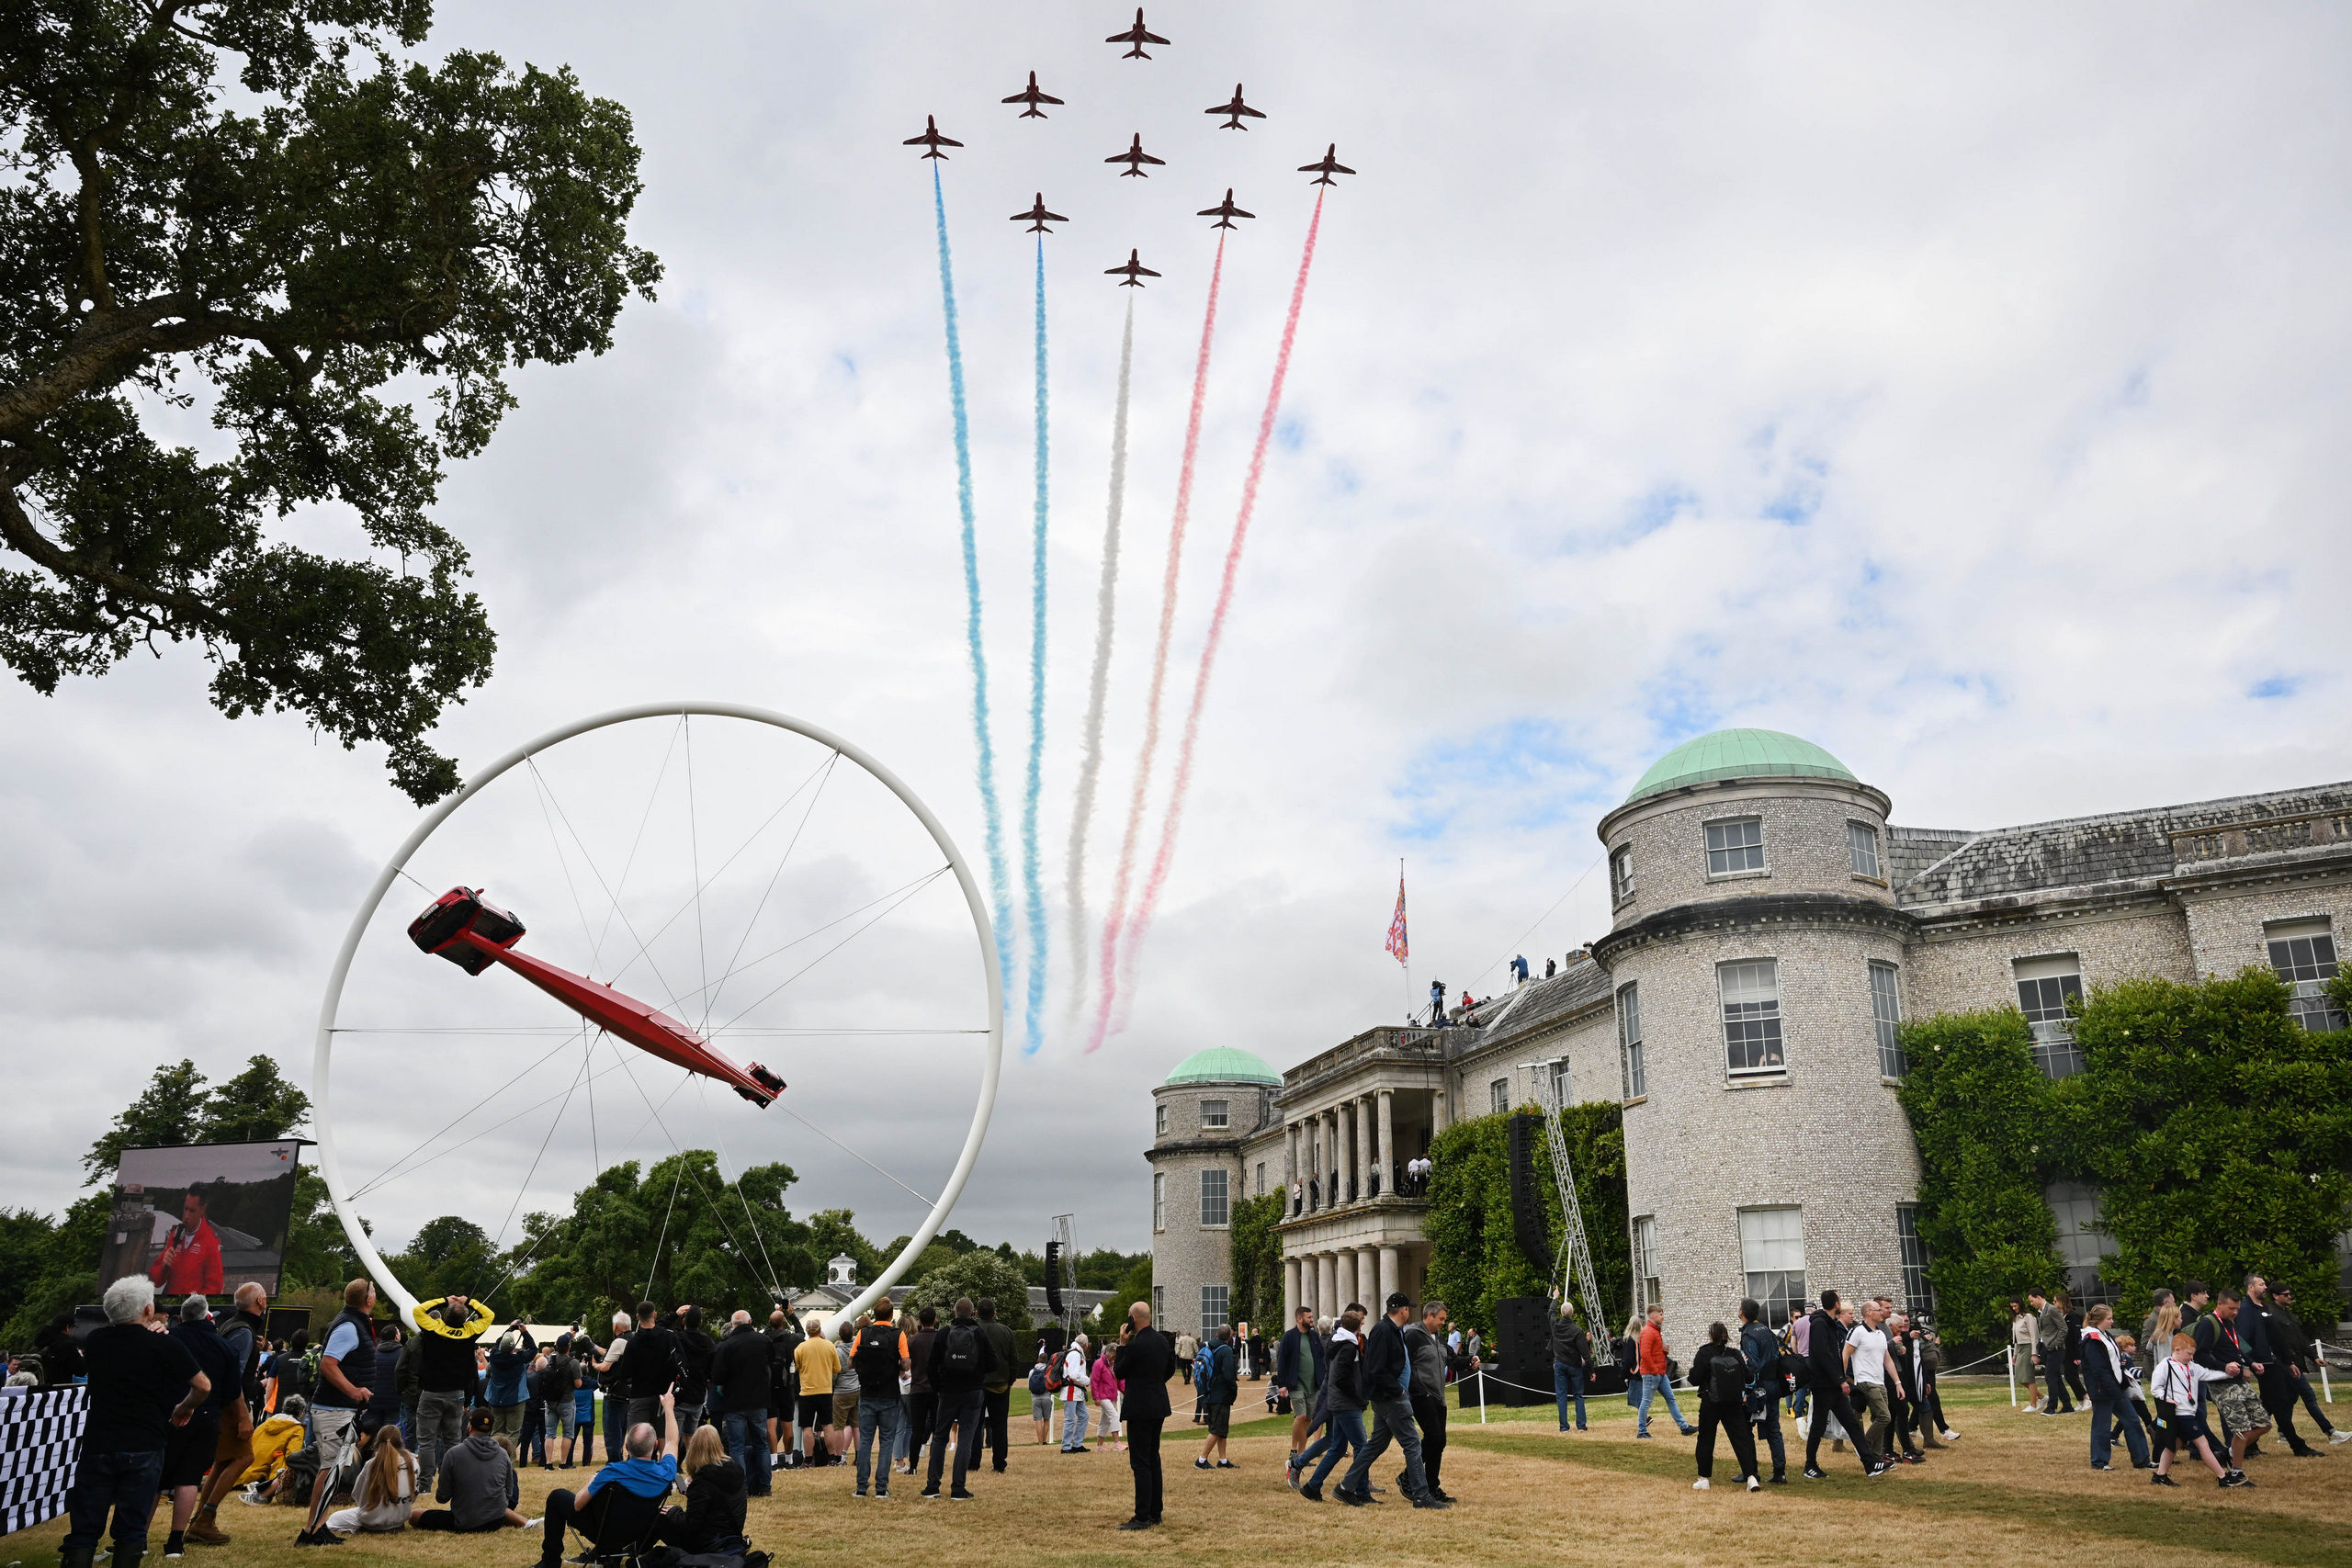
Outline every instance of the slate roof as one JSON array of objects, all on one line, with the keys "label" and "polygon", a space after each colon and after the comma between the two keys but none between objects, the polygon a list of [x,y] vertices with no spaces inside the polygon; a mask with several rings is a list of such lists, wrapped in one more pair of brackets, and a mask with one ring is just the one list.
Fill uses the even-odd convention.
[{"label": "slate roof", "polygon": [[1884,870],[1891,884],[1898,889],[1920,873],[1981,835],[1973,830],[1907,828],[1889,824],[1886,829],[1884,846]]},{"label": "slate roof", "polygon": [[[2175,874],[2174,835],[2225,826],[2352,810],[2352,782],[1993,829],[1972,837],[1934,863],[1898,881],[1898,901],[1907,908],[2018,896],[2048,890],[2152,881]],[[1898,835],[1924,835],[1925,829],[1889,829],[1891,856],[1904,854]]]},{"label": "slate roof", "polygon": [[1548,979],[1532,980],[1524,987],[1497,994],[1478,1010],[1490,1021],[1484,1025],[1475,1050],[1527,1036],[1611,993],[1610,973],[1600,964],[1587,957]]}]

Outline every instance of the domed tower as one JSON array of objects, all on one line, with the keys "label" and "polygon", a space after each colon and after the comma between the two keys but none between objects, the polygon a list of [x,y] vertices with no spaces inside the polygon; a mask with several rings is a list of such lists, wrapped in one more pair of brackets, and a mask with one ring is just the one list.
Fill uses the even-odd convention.
[{"label": "domed tower", "polygon": [[1187,1056],[1154,1091],[1155,1132],[1150,1150],[1154,1314],[1170,1331],[1215,1327],[1227,1321],[1232,1277],[1229,1241],[1232,1206],[1255,1194],[1245,1184],[1244,1144],[1273,1122],[1272,1102],[1283,1078],[1265,1061],[1245,1050],[1219,1045]]},{"label": "domed tower", "polygon": [[1597,829],[1608,851],[1613,924],[1592,953],[1609,967],[1614,990],[1637,1298],[1665,1303],[1673,1352],[1687,1363],[1712,1320],[1733,1322],[1741,1297],[1756,1296],[1774,1323],[1826,1286],[1850,1299],[1885,1290],[1901,1297],[1903,1234],[1919,1175],[1916,1149],[1896,1097],[1892,1030],[1902,1015],[1903,961],[1912,922],[1896,906],[1886,863],[1887,797],[1816,745],[1773,730],[1729,729],[1690,739],[1663,756]]}]

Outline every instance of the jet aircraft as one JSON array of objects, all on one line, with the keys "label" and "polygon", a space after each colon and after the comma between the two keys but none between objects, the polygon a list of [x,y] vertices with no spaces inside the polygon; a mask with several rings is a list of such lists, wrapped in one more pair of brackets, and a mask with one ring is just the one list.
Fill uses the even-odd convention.
[{"label": "jet aircraft", "polygon": [[1135,25],[1126,31],[1110,36],[1104,41],[1127,43],[1132,46],[1120,58],[1153,58],[1141,47],[1146,43],[1169,45],[1170,39],[1149,32],[1145,27],[1143,8],[1137,7]]},{"label": "jet aircraft", "polygon": [[1046,233],[1053,232],[1046,225],[1050,222],[1069,221],[1066,217],[1046,210],[1039,192],[1032,209],[1019,214],[1012,215],[1010,220],[1029,222],[1029,231]]},{"label": "jet aircraft", "polygon": [[1062,105],[1065,101],[1042,92],[1038,85],[1035,72],[1030,71],[1026,89],[1001,100],[1006,104],[1023,103],[1029,106],[1019,118],[1047,118],[1037,106],[1043,104]]},{"label": "jet aircraft", "polygon": [[1316,163],[1300,166],[1299,172],[1315,173],[1319,176],[1309,183],[1319,185],[1337,185],[1331,176],[1336,174],[1353,175],[1356,171],[1340,164],[1336,161],[1336,142],[1329,146],[1324,158]]},{"label": "jet aircraft", "polygon": [[1249,130],[1239,122],[1243,117],[1257,118],[1266,118],[1262,112],[1248,107],[1243,100],[1242,85],[1238,83],[1232,100],[1227,104],[1213,107],[1203,112],[1211,115],[1225,115],[1230,117],[1223,129]]},{"label": "jet aircraft", "polygon": [[1165,161],[1148,154],[1141,149],[1139,130],[1134,134],[1131,147],[1128,151],[1105,159],[1104,163],[1125,163],[1130,166],[1122,172],[1121,177],[1137,176],[1148,177],[1148,173],[1140,166],[1147,164],[1164,167]]},{"label": "jet aircraft", "polygon": [[1239,209],[1234,204],[1232,188],[1228,187],[1224,199],[1218,206],[1201,210],[1197,215],[1216,217],[1218,220],[1211,227],[1230,230],[1238,227],[1230,220],[1235,218],[1254,219],[1254,214]]},{"label": "jet aircraft", "polygon": [[1128,263],[1104,270],[1107,275],[1125,275],[1121,287],[1143,287],[1139,280],[1143,276],[1159,277],[1163,276],[1140,265],[1136,249],[1132,248]]},{"label": "jet aircraft", "polygon": [[942,146],[963,147],[964,143],[945,137],[937,130],[934,117],[927,116],[927,125],[925,132],[905,141],[904,145],[924,145],[929,149],[922,157],[945,160],[948,155],[937,150]]}]

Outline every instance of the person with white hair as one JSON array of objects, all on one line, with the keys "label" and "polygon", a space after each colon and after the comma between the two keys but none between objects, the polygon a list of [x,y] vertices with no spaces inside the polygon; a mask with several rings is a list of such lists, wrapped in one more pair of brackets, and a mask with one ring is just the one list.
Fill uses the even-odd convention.
[{"label": "person with white hair", "polygon": [[1091,1452],[1085,1444],[1089,1420],[1088,1403],[1091,1387],[1087,1337],[1080,1334],[1073,1336],[1058,1368],[1063,1404],[1062,1443],[1060,1451],[1065,1454]]},{"label": "person with white hair", "polygon": [[129,1568],[143,1556],[171,1432],[186,1426],[212,1393],[211,1382],[187,1348],[166,1336],[154,1306],[154,1285],[142,1275],[115,1280],[101,1298],[108,1323],[90,1335],[84,1344],[89,1405],[75,1480],[64,1501],[70,1525],[60,1549],[61,1568],[89,1568],[112,1515],[113,1561]]}]

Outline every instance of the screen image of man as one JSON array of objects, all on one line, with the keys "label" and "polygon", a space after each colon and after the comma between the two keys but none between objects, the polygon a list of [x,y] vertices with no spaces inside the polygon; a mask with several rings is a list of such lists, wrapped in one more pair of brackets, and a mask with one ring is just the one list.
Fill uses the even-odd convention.
[{"label": "screen image of man", "polygon": [[161,1254],[150,1264],[147,1274],[161,1293],[183,1297],[189,1294],[216,1295],[222,1291],[222,1260],[220,1241],[207,1216],[208,1200],[201,1187],[190,1186],[183,1200],[181,1223],[174,1227]]}]

